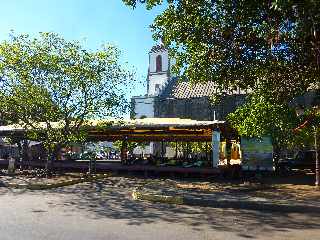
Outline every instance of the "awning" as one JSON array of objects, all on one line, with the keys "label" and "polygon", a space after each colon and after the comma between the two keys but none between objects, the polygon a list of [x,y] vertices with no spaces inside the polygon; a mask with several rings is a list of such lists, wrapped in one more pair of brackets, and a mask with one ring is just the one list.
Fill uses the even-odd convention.
[{"label": "awning", "polygon": [[[214,129],[221,131],[222,135],[227,138],[231,135],[234,135],[235,131],[227,126],[226,122],[222,121],[200,121],[188,119],[172,118],[146,118],[142,119],[119,119],[97,120],[90,120],[85,122],[82,127],[82,130],[87,132],[88,136],[88,140],[105,141],[125,140],[132,141],[148,142],[149,141],[211,141],[212,133]],[[17,125],[11,125],[9,126],[0,126],[0,136],[7,136],[12,134],[17,135],[23,135],[29,130]],[[51,125],[56,128],[63,126],[63,122],[56,122]],[[40,129],[45,129],[45,123],[39,123],[38,125]]]}]

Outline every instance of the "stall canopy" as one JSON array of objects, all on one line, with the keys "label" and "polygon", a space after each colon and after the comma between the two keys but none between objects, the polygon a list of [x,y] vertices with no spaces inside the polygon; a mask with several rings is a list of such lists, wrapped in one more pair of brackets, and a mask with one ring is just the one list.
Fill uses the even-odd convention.
[{"label": "stall canopy", "polygon": [[[219,130],[224,137],[228,138],[234,134],[234,130],[228,127],[224,121],[200,121],[188,119],[172,118],[146,118],[142,119],[119,119],[97,120],[89,120],[84,123],[81,129],[86,132],[89,140],[92,141],[114,141],[118,140],[137,141],[187,141],[200,142],[211,141],[212,137],[212,132],[215,130]],[[18,125],[11,125],[9,126],[0,126],[0,136],[17,135],[23,136],[28,130]],[[63,126],[63,122],[56,122],[51,125],[56,128]],[[38,123],[39,129],[45,129],[45,123]]]}]

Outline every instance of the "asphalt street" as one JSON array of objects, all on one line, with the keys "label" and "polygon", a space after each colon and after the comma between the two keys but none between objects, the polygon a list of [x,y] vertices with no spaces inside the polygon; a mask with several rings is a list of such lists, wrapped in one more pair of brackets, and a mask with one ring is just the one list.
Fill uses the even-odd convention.
[{"label": "asphalt street", "polygon": [[228,208],[222,209],[192,206],[179,206],[164,204],[155,204],[132,200],[129,191],[124,187],[111,188],[99,183],[87,183],[45,191],[10,190],[6,188],[0,188],[0,240],[54,240],[61,239],[65,240],[112,239],[122,239],[126,240],[137,239],[141,240],[150,239],[212,240],[221,239],[270,239],[274,240],[293,239],[320,239],[320,213],[274,212],[255,211],[246,209],[236,209]]}]

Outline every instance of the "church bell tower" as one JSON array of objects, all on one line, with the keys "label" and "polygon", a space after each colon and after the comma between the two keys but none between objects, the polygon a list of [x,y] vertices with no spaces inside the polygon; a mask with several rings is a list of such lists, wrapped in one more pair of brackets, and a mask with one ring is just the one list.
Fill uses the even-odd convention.
[{"label": "church bell tower", "polygon": [[169,58],[168,51],[164,46],[163,44],[158,44],[160,45],[153,46],[150,52],[149,53],[149,66],[147,80],[147,95],[150,96],[158,96],[161,92],[161,91],[170,79],[170,62]]}]

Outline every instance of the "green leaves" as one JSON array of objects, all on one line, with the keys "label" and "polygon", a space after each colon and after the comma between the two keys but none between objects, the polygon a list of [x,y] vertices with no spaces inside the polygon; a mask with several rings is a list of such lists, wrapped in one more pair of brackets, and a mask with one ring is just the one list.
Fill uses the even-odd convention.
[{"label": "green leaves", "polygon": [[138,3],[144,3],[147,8],[160,4],[167,6],[166,10],[156,18],[151,27],[155,39],[162,39],[165,45],[170,48],[170,53],[176,60],[176,64],[173,69],[180,75],[192,81],[215,81],[221,89],[240,87],[244,89],[256,89],[259,84],[277,86],[276,90],[270,87],[268,92],[277,93],[279,89],[278,85],[290,86],[293,81],[299,85],[291,90],[292,95],[297,95],[306,90],[311,83],[320,82],[320,54],[317,50],[320,45],[320,1],[306,0],[303,5],[298,1],[281,1],[277,0],[265,1],[249,1],[245,0],[235,1],[203,0],[193,1],[183,0],[169,1],[165,5],[163,1],[151,0],[142,1],[134,0],[124,0],[125,4],[135,7]]},{"label": "green leaves", "polygon": [[[165,45],[170,48],[170,55],[177,60],[173,70],[180,76],[194,82],[209,81],[214,81],[222,92],[238,88],[250,92],[252,96],[248,101],[246,105],[238,109],[229,119],[242,134],[250,136],[261,136],[265,134],[270,134],[274,137],[274,141],[289,142],[292,137],[292,129],[297,126],[298,122],[288,104],[294,97],[302,95],[312,86],[320,86],[320,1],[308,0],[302,2],[296,1],[272,0],[268,1],[228,0],[199,0],[195,1],[183,0],[169,1],[165,11],[157,17],[151,27],[155,39],[162,39]],[[151,0],[141,1],[135,0],[125,1],[127,5],[135,6],[140,2],[144,2],[147,8],[163,3],[159,1]]]},{"label": "green leaves", "polygon": [[[128,105],[125,96],[125,86],[129,86],[135,76],[119,63],[120,52],[116,47],[107,45],[96,51],[89,51],[85,49],[76,41],[67,41],[55,33],[40,33],[39,38],[32,39],[27,35],[12,35],[10,40],[0,43],[0,74],[2,78],[0,93],[0,108],[4,117],[10,122],[23,124],[29,131],[29,138],[43,140],[49,148],[57,144],[64,145],[85,139],[81,127],[87,118],[105,118],[118,115],[125,111]],[[52,122],[59,122],[59,128]]]},{"label": "green leaves", "polygon": [[[157,5],[161,4],[165,1],[161,0],[123,0],[123,2],[127,5],[132,7],[135,8],[138,6],[136,5],[140,3],[142,4],[146,4],[146,8],[150,10],[152,8]],[[168,0],[168,2],[173,2],[173,0]]]},{"label": "green leaves", "polygon": [[292,145],[295,141],[296,135],[293,130],[298,125],[299,121],[293,109],[292,109],[286,104],[277,103],[269,101],[263,97],[259,96],[251,95],[243,106],[241,106],[233,113],[229,114],[228,120],[238,131],[241,136],[254,137],[262,137],[268,135],[272,137],[274,144],[287,147]]}]

